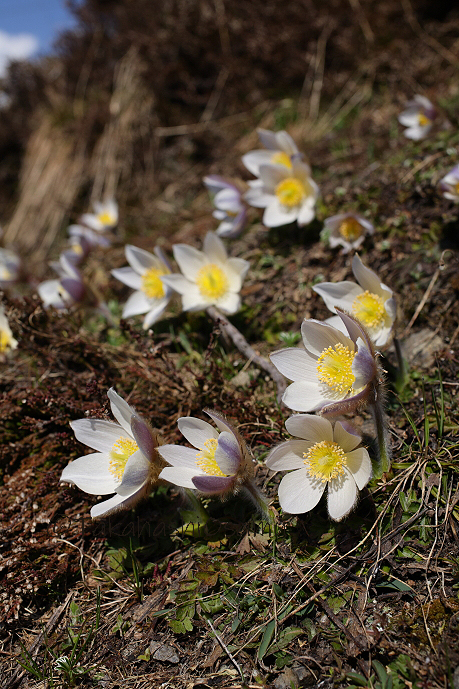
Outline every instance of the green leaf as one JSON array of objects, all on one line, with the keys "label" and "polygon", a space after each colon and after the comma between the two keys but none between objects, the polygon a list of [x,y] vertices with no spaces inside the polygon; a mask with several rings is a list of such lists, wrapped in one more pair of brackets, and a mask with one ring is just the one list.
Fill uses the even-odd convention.
[{"label": "green leaf", "polygon": [[365,687],[371,686],[366,678],[360,674],[355,672],[350,672],[346,673],[346,678],[351,680],[360,686]]},{"label": "green leaf", "polygon": [[270,644],[274,633],[276,624],[275,620],[271,620],[266,626],[263,635],[261,643],[259,647],[257,656],[259,660],[263,659]]},{"label": "green leaf", "polygon": [[384,666],[377,660],[374,660],[372,663],[373,667],[377,674],[383,688],[384,689],[386,688],[388,676]]},{"label": "green leaf", "polygon": [[270,646],[267,651],[267,655],[270,655],[285,648],[287,646],[297,637],[305,633],[304,629],[297,627],[292,627],[287,628],[280,633],[277,641]]}]

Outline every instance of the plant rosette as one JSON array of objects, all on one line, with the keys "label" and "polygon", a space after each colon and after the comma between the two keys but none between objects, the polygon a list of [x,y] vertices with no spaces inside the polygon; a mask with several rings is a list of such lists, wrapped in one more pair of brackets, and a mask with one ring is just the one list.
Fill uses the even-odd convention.
[{"label": "plant rosette", "polygon": [[288,432],[297,438],[282,443],[271,450],[266,460],[266,465],[273,471],[292,470],[281,479],[278,491],[279,504],[286,513],[299,514],[308,512],[316,506],[327,488],[327,506],[329,515],[334,521],[339,521],[346,517],[356,504],[359,490],[363,489],[371,478],[372,470],[370,458],[366,449],[360,446],[361,437],[346,430],[339,420],[333,425],[328,419],[306,414],[298,414],[287,419],[285,425]]},{"label": "plant rosette", "polygon": [[[384,347],[390,340],[396,315],[396,303],[391,289],[381,282],[376,273],[364,265],[359,256],[355,255],[352,261],[352,269],[358,284],[348,281],[344,281],[335,283],[329,282],[320,283],[314,286],[313,290],[322,297],[327,307],[331,312],[336,313],[336,307],[353,315],[364,327],[372,339],[375,347]],[[325,321],[342,332],[347,333],[343,320],[338,316],[333,316]]]},{"label": "plant rosette", "polygon": [[83,491],[92,495],[105,495],[116,493],[112,498],[91,507],[91,517],[96,518],[111,515],[121,510],[131,508],[140,500],[148,495],[164,466],[164,462],[158,453],[158,437],[146,421],[111,388],[108,392],[112,413],[118,423],[97,419],[82,419],[71,422],[76,439],[97,452],[83,456],[73,461],[62,471],[60,481],[76,485]]}]

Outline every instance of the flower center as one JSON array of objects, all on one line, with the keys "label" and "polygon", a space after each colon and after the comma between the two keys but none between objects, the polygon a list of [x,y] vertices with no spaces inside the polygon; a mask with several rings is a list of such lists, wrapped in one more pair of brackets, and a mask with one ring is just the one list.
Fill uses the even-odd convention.
[{"label": "flower center", "polygon": [[339,227],[339,232],[341,236],[345,239],[349,241],[354,241],[360,237],[363,233],[363,229],[360,223],[354,218],[348,218],[343,221]]},{"label": "flower center", "polygon": [[276,186],[275,194],[281,204],[288,208],[293,208],[301,204],[301,203],[308,193],[306,187],[299,179],[291,177],[283,180]]},{"label": "flower center", "polygon": [[151,268],[142,275],[141,282],[141,290],[145,293],[148,298],[158,299],[164,297],[165,293],[164,285],[160,278],[167,273],[165,272],[167,271],[156,268]]},{"label": "flower center", "polygon": [[218,265],[210,263],[204,266],[199,270],[196,279],[196,283],[202,295],[209,299],[218,299],[225,295],[229,286],[227,277],[223,270]]},{"label": "flower center", "polygon": [[196,458],[196,464],[207,474],[213,476],[225,477],[226,476],[219,467],[215,459],[215,455],[218,445],[218,439],[212,438],[205,441],[204,445],[204,449],[197,453]]},{"label": "flower center", "polygon": [[419,113],[418,118],[418,124],[422,127],[429,125],[432,121],[423,113]]},{"label": "flower center", "polygon": [[1,329],[0,330],[0,354],[5,354],[10,347],[10,344],[12,339],[11,335],[7,332]]},{"label": "flower center", "polygon": [[352,312],[354,316],[366,326],[369,328],[379,327],[383,325],[385,317],[385,309],[383,301],[381,297],[367,290],[356,297],[352,305]]},{"label": "flower center", "polygon": [[274,153],[272,157],[271,158],[271,162],[275,164],[279,164],[284,166],[290,169],[292,168],[292,165],[290,156],[286,153],[282,151],[277,151],[279,152]]},{"label": "flower center", "polygon": [[74,253],[81,256],[84,253],[82,245],[79,243],[74,243],[70,245],[70,250]]},{"label": "flower center", "polygon": [[320,355],[317,362],[317,372],[319,381],[323,382],[330,386],[335,392],[347,394],[352,388],[355,378],[352,370],[352,366],[355,354],[350,348],[338,342],[334,347],[330,346],[323,351]]},{"label": "flower center", "polygon": [[324,483],[343,474],[347,458],[343,450],[337,443],[328,441],[321,441],[312,446],[307,452],[303,454],[304,462],[308,469],[310,476]]},{"label": "flower center", "polygon": [[3,280],[9,280],[13,277],[13,273],[5,266],[0,266],[0,279]]},{"label": "flower center", "polygon": [[137,444],[133,439],[125,437],[120,437],[114,444],[109,454],[110,458],[109,466],[109,470],[115,477],[115,478],[121,482],[128,459],[139,449]]},{"label": "flower center", "polygon": [[458,182],[454,185],[452,185],[454,190],[457,193],[455,194],[459,194],[459,182]]},{"label": "flower center", "polygon": [[98,214],[97,218],[102,225],[107,226],[111,226],[116,224],[116,220],[114,216],[112,216],[109,212],[105,211]]}]

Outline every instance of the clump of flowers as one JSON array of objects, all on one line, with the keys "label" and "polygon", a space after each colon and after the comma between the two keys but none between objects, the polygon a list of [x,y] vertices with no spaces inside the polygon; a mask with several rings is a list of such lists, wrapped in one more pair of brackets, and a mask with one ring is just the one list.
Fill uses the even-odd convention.
[{"label": "clump of flowers", "polygon": [[51,266],[59,276],[59,278],[44,281],[38,285],[37,290],[45,308],[53,307],[58,310],[67,309],[74,304],[82,301],[85,295],[85,286],[80,272],[65,254],[61,254],[58,262],[50,262]]},{"label": "clump of flowers", "polygon": [[140,314],[146,314],[143,323],[143,328],[147,329],[160,319],[168,305],[173,292],[172,288],[164,283],[162,277],[171,273],[171,267],[163,251],[158,247],[154,248],[155,255],[132,245],[125,245],[125,253],[129,266],[111,270],[112,275],[135,291],[129,298],[123,309],[122,317],[127,318]]},{"label": "clump of flowers", "polygon": [[18,344],[17,340],[14,338],[6,316],[4,306],[0,304],[0,359],[7,357],[11,354],[13,350],[17,348]]},{"label": "clump of flowers", "polygon": [[242,156],[242,161],[245,166],[254,176],[259,177],[260,169],[261,165],[282,165],[289,169],[292,169],[292,161],[302,157],[292,137],[285,130],[275,132],[259,128],[257,131],[260,141],[266,150],[253,150]]},{"label": "clump of flowers", "polygon": [[448,174],[443,177],[440,181],[440,187],[443,192],[443,196],[448,199],[455,202],[455,203],[459,203],[459,165],[455,165]]},{"label": "clump of flowers", "polygon": [[[355,255],[352,261],[352,269],[358,284],[348,281],[335,283],[325,282],[314,286],[313,290],[323,298],[328,309],[336,314],[336,307],[350,313],[365,327],[376,347],[382,347],[387,344],[391,335],[396,313],[396,305],[392,290],[380,281],[376,273],[364,265],[359,256]],[[327,323],[344,332],[345,328],[343,321],[338,315],[327,319]]]},{"label": "clump of flowers", "polygon": [[217,429],[207,422],[194,417],[182,417],[178,419],[178,428],[193,448],[176,445],[163,445],[157,449],[163,459],[171,466],[165,466],[159,477],[181,487],[195,489],[205,495],[218,495],[223,496],[243,489],[263,511],[267,511],[266,501],[253,482],[254,474],[254,463],[246,444],[235,428],[220,414],[214,411],[205,410],[217,427]]},{"label": "clump of flowers", "polygon": [[224,313],[233,315],[240,307],[240,288],[249,268],[249,264],[246,260],[239,258],[229,258],[224,245],[220,238],[213,232],[208,232],[205,238],[203,252],[184,244],[173,245],[174,258],[183,274],[171,274],[162,276],[162,281],[181,295],[182,299],[182,307],[184,311],[199,311],[214,305]]},{"label": "clump of flowers", "polygon": [[205,176],[203,181],[212,196],[212,200],[216,209],[212,214],[214,218],[220,220],[220,224],[216,231],[217,235],[227,238],[234,238],[238,236],[244,228],[246,220],[247,212],[245,204],[242,202],[241,193],[235,185],[216,175]]},{"label": "clump of flowers", "polygon": [[343,246],[342,253],[345,254],[353,249],[357,249],[363,242],[367,234],[371,236],[374,232],[374,226],[362,216],[356,213],[348,212],[329,217],[324,222],[324,229],[328,236],[330,247],[335,248],[338,246]]},{"label": "clump of flowers", "polygon": [[372,469],[370,458],[366,449],[360,446],[361,436],[349,432],[339,420],[333,425],[328,419],[306,414],[298,414],[287,419],[285,425],[288,432],[297,438],[282,443],[271,450],[266,460],[266,465],[273,471],[292,470],[282,478],[278,491],[280,506],[288,513],[298,514],[311,511],[317,504],[327,488],[327,505],[330,518],[340,522],[355,506],[358,496],[358,491],[363,489],[371,477]]},{"label": "clump of flowers", "polygon": [[268,227],[277,227],[297,221],[300,226],[308,224],[314,219],[316,201],[319,193],[319,189],[311,177],[311,171],[309,166],[298,159],[292,159],[290,167],[280,164],[270,165],[262,164],[259,169],[259,179],[248,182],[250,189],[245,193],[245,198],[249,204],[255,207],[264,208],[263,224]]},{"label": "clump of flowers", "polygon": [[112,413],[118,423],[97,419],[80,419],[70,423],[77,439],[97,452],[80,457],[69,464],[62,472],[60,481],[77,485],[84,492],[94,495],[105,495],[116,493],[113,497],[91,508],[91,518],[110,515],[123,509],[129,509],[149,493],[152,487],[157,481],[164,464],[157,451],[158,437],[146,421],[111,388],[108,392]]},{"label": "clump of flowers", "polygon": [[437,115],[437,111],[429,99],[421,95],[416,95],[413,100],[408,102],[405,109],[398,117],[398,121],[407,128],[404,133],[405,137],[417,141],[423,139],[428,136],[433,126]]}]

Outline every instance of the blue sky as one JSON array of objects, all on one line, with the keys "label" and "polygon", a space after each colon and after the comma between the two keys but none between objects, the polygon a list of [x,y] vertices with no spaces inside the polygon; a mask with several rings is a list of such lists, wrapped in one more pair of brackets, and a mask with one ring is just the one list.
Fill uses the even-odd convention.
[{"label": "blue sky", "polygon": [[49,51],[53,42],[60,31],[73,25],[73,19],[66,7],[65,0],[0,0],[0,77],[9,58],[21,59]]}]

